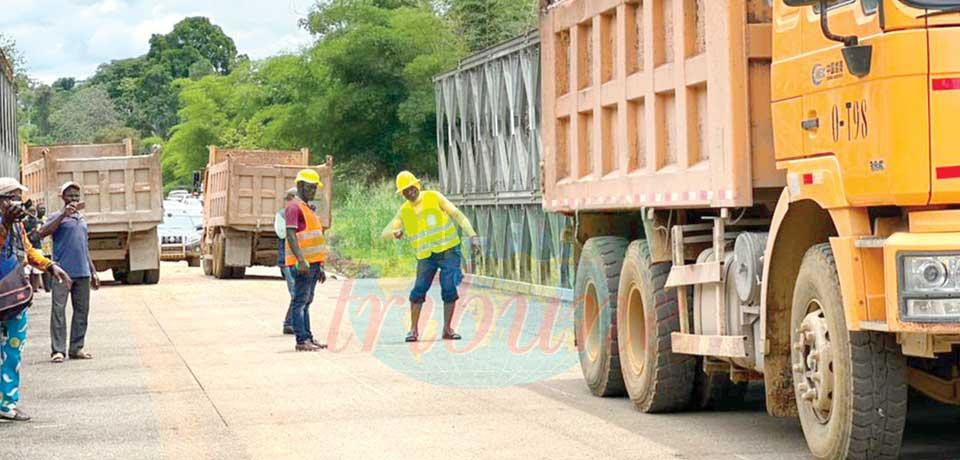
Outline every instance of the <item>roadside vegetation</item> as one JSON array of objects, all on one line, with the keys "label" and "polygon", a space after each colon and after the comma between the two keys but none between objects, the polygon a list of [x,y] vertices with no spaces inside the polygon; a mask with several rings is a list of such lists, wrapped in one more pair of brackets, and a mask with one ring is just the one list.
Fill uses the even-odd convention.
[{"label": "roadside vegetation", "polygon": [[381,232],[393,218],[403,199],[396,194],[393,184],[388,181],[378,181],[368,184],[349,182],[336,184],[334,190],[333,224],[328,235],[328,240],[332,253],[330,264],[334,270],[351,277],[365,278],[396,277],[414,276],[416,265],[413,253],[407,241],[390,241],[381,239]]}]

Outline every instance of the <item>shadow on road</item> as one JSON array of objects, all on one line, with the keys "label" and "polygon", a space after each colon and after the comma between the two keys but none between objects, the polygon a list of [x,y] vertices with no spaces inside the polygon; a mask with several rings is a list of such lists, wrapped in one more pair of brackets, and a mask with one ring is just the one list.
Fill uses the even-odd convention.
[{"label": "shadow on road", "polygon": [[[714,449],[718,452],[749,452],[748,446],[756,452],[805,452],[806,448],[799,422],[791,418],[776,418],[766,414],[762,384],[752,384],[743,404],[734,409],[723,411],[693,411],[668,414],[643,414],[636,411],[628,398],[601,398],[589,397],[589,391],[581,378],[543,381],[526,387],[531,391],[564,403],[569,407],[608,421],[626,430],[671,446],[678,446],[682,452],[697,452],[703,449]],[[957,427],[960,423],[960,408],[941,404],[921,396],[911,398],[907,424],[905,430],[902,458],[938,460],[960,460],[960,438],[957,434]],[[689,433],[712,433],[700,439],[691,439]]]}]

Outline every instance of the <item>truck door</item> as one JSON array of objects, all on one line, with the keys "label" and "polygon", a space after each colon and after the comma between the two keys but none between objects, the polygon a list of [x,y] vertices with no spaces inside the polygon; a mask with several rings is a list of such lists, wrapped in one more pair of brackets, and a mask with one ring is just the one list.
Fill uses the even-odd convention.
[{"label": "truck door", "polygon": [[930,5],[938,7],[922,10],[920,15],[926,21],[929,40],[930,77],[929,88],[930,111],[931,173],[931,204],[953,204],[960,203],[960,130],[958,126],[957,117],[960,112],[960,12],[952,12],[960,7],[960,1],[934,0],[909,2],[918,6]]},{"label": "truck door", "polygon": [[835,155],[842,175],[845,196],[851,205],[860,206],[879,204],[925,205],[929,197],[929,149],[927,109],[926,39],[921,30],[903,30],[884,32],[881,28],[880,2],[888,0],[833,0],[827,9],[829,27],[833,34],[858,37],[861,44],[873,46],[870,73],[864,76],[852,75],[842,55],[843,44],[827,39],[822,32],[819,7],[805,7],[802,16],[803,73],[796,77],[804,80],[803,111],[804,119],[793,128],[804,131],[804,157]]}]

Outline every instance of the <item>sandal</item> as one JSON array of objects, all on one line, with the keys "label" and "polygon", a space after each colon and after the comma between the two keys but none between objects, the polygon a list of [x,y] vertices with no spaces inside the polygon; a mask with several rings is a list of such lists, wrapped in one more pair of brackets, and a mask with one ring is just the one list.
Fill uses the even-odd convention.
[{"label": "sandal", "polygon": [[31,417],[20,409],[15,407],[11,407],[4,409],[0,407],[0,419],[4,419],[14,421],[27,421],[31,420]]},{"label": "sandal", "polygon": [[458,333],[452,332],[453,333],[446,334],[446,332],[443,336],[443,340],[461,340],[462,338]]},{"label": "sandal", "polygon": [[54,363],[63,363],[65,359],[65,357],[63,353],[55,353],[51,355],[51,362]]},{"label": "sandal", "polygon": [[412,332],[408,333],[405,339],[405,342],[417,342],[418,340],[418,335],[415,333]]},{"label": "sandal", "polygon": [[72,353],[70,353],[69,357],[70,359],[81,360],[86,360],[93,359],[92,355],[82,350]]}]

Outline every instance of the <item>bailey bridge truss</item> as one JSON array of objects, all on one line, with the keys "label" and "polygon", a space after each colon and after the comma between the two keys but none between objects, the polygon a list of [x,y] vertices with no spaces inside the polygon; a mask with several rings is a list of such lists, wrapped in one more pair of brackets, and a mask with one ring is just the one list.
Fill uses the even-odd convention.
[{"label": "bailey bridge truss", "polygon": [[562,215],[545,213],[542,208],[540,122],[540,37],[536,32],[491,48],[465,59],[456,70],[436,77],[438,162],[441,190],[471,219],[484,242],[481,257],[470,258],[474,274],[542,285],[570,287],[572,282],[572,251],[569,239],[571,219]]}]

